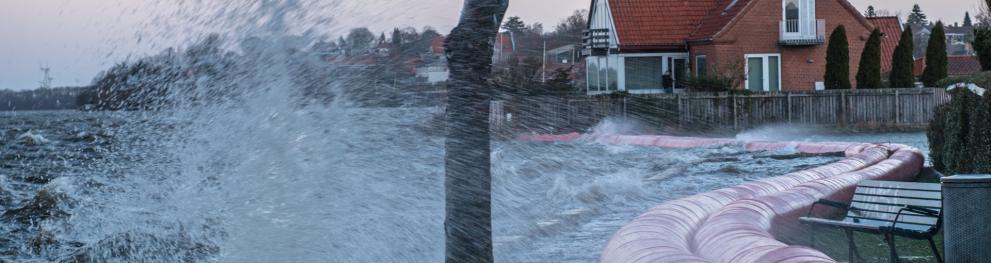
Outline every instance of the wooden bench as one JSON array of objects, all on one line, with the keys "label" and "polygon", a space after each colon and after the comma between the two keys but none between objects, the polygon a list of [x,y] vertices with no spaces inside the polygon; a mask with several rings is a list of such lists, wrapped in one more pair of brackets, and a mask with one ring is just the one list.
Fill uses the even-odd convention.
[{"label": "wooden bench", "polygon": [[[820,200],[811,207],[807,216],[799,219],[801,223],[811,226],[811,245],[815,245],[815,227],[824,227],[844,230],[848,239],[850,263],[861,259],[853,237],[853,232],[859,232],[883,235],[890,249],[889,262],[899,262],[895,244],[894,237],[898,236],[918,240],[928,240],[937,261],[943,263],[933,238],[939,231],[942,223],[942,204],[941,185],[933,183],[915,183],[865,180],[858,185],[852,203],[848,204],[827,200]],[[846,214],[844,218],[836,220],[817,217],[813,217],[813,212],[818,204],[845,210]]]}]

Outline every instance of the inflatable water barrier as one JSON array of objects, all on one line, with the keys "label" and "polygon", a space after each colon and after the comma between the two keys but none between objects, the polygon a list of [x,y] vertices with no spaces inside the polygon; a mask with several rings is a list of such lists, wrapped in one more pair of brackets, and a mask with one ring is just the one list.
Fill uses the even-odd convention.
[{"label": "inflatable water barrier", "polygon": [[[825,254],[810,247],[790,245],[780,241],[775,237],[802,235],[806,229],[798,225],[798,217],[804,215],[815,201],[822,199],[849,202],[858,183],[863,180],[887,180],[902,181],[913,180],[922,170],[925,157],[916,149],[905,145],[827,142],[747,142],[731,139],[698,138],[665,136],[589,135],[573,133],[562,135],[520,135],[517,140],[535,142],[567,142],[581,140],[592,140],[612,144],[648,146],[679,149],[739,145],[750,151],[767,151],[792,150],[798,153],[815,154],[841,153],[846,157],[836,163],[717,190],[663,203],[648,210],[620,229],[610,240],[603,251],[600,261],[608,263],[647,262],[836,262]],[[839,212],[823,210],[822,213]]]}]

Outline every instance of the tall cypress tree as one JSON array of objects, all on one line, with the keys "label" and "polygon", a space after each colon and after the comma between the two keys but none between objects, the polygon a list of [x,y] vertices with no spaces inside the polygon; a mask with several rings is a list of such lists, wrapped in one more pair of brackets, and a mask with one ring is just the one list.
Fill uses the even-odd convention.
[{"label": "tall cypress tree", "polygon": [[972,27],[973,25],[972,19],[971,18],[969,14],[969,12],[965,12],[965,17],[963,21],[963,26],[966,27]]},{"label": "tall cypress tree", "polygon": [[826,89],[850,89],[851,85],[850,80],[849,47],[847,39],[845,27],[840,24],[833,32],[830,37],[827,50],[826,65],[826,72],[824,77]]},{"label": "tall cypress tree", "polygon": [[856,77],[858,89],[874,89],[881,88],[881,53],[880,49],[881,43],[881,33],[879,29],[875,28],[869,38],[861,55],[857,76]]},{"label": "tall cypress tree", "polygon": [[937,22],[932,32],[927,49],[925,61],[926,67],[920,80],[928,87],[934,87],[937,81],[944,79],[948,76],[948,62],[946,48],[946,38],[943,23],[941,22]]},{"label": "tall cypress tree", "polygon": [[892,65],[892,70],[889,77],[890,85],[893,88],[909,88],[914,86],[914,76],[913,69],[914,65],[913,52],[913,33],[910,26],[906,26],[902,34],[898,45],[894,51]]}]

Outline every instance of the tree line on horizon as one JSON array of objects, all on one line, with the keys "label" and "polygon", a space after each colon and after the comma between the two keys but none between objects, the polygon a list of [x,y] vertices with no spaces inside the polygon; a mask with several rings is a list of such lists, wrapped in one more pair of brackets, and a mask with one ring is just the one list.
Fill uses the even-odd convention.
[{"label": "tree line on horizon", "polygon": [[[302,86],[303,101],[331,101],[338,94],[357,101],[395,105],[404,103],[403,92],[415,90],[416,83],[407,80],[415,78],[416,73],[409,70],[412,65],[426,65],[445,58],[431,53],[435,42],[442,34],[429,26],[420,31],[410,27],[397,27],[388,35],[383,32],[376,37],[367,27],[349,29],[347,34],[302,45],[285,44],[299,39],[273,39],[247,38],[235,44],[242,49],[236,52],[225,48],[232,45],[216,34],[211,34],[185,48],[170,48],[151,56],[120,62],[97,75],[90,86],[80,90],[73,104],[93,110],[159,110],[186,104],[203,104],[234,97],[250,88],[252,71],[274,59],[285,60],[292,68],[289,73],[292,84]],[[519,54],[515,54],[508,66],[494,69],[497,80],[507,92],[527,92],[556,88],[564,90],[573,90],[572,72],[549,72],[546,82],[536,72],[542,45],[546,41],[549,46],[564,43],[580,44],[582,31],[587,20],[587,11],[580,10],[564,20],[551,32],[544,32],[541,24],[526,25],[517,17],[509,18],[502,31],[516,36]],[[331,86],[343,90],[337,94],[331,91]],[[271,48],[277,49],[278,57],[272,57]],[[385,55],[381,49],[388,49]]]},{"label": "tree line on horizon", "polygon": [[85,88],[77,87],[57,87],[53,88],[41,88],[30,90],[22,90],[18,91],[12,90],[0,90],[0,111],[44,110],[65,110],[77,108],[76,99],[79,93]]}]

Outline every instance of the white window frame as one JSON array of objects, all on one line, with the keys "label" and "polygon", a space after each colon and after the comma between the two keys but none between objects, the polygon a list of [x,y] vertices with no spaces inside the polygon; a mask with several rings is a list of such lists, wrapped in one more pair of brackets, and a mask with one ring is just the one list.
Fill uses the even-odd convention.
[{"label": "white window frame", "polygon": [[[586,90],[588,95],[594,95],[609,94],[618,91],[624,90],[625,80],[625,70],[622,58],[619,54],[607,54],[609,55],[597,56],[592,56],[586,57]],[[590,66],[588,62],[590,60],[595,60],[598,69],[595,73],[599,82],[605,82],[605,86],[599,87],[602,89],[591,90],[591,84],[588,80],[588,76],[594,73],[589,71]],[[609,90],[608,84],[612,80],[608,75],[609,65],[615,62],[617,78],[617,90]],[[603,66],[603,64],[606,68],[607,74],[604,76],[600,74]]]},{"label": "white window frame", "polygon": [[[798,32],[790,33],[783,30],[782,33],[785,37],[790,39],[801,38],[815,38],[817,34],[817,22],[815,4],[816,6],[815,0],[794,0],[798,3],[799,13],[799,19]],[[781,18],[782,23],[787,23],[787,2],[790,0],[781,0],[782,9]]]},{"label": "white window frame", "polygon": [[763,63],[762,64],[764,76],[763,77],[763,81],[764,81],[762,90],[765,92],[770,92],[770,80],[769,76],[770,70],[769,63],[769,57],[778,57],[778,79],[779,91],[783,90],[781,79],[782,73],[781,69],[782,63],[782,57],[780,53],[764,53],[762,54],[746,54],[744,59],[745,69],[744,80],[745,86],[743,87],[747,90],[751,90],[750,85],[749,76],[750,78],[750,69],[749,58],[762,58]]},{"label": "white window frame", "polygon": [[662,73],[667,71],[671,68],[668,62],[670,58],[679,59],[683,58],[688,62],[690,58],[690,54],[686,52],[682,53],[641,53],[619,54],[620,59],[619,67],[622,69],[618,75],[619,81],[619,91],[627,91],[631,94],[665,94],[665,89],[652,89],[632,90],[628,90],[625,85],[625,57],[656,57],[662,60]]},{"label": "white window frame", "polygon": [[700,76],[699,71],[700,73],[699,66],[699,59],[705,59],[706,61],[706,67],[708,71],[708,60],[707,55],[696,55],[695,58],[695,60],[693,64],[694,66],[694,70],[693,70],[695,77],[699,77]]}]

